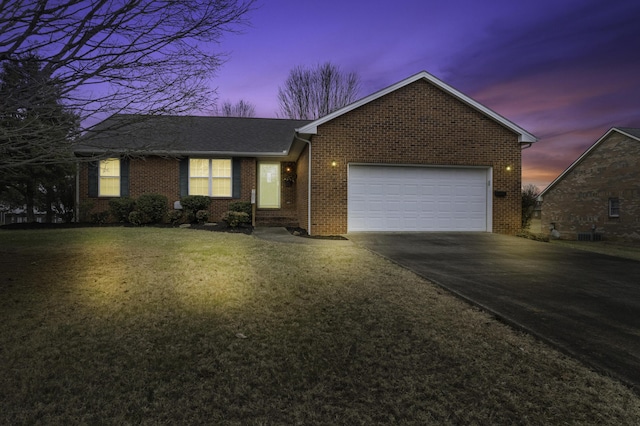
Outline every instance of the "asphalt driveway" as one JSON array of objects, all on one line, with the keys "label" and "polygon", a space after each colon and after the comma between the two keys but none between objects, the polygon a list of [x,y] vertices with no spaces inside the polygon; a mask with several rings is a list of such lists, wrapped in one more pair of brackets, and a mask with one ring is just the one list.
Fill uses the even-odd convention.
[{"label": "asphalt driveway", "polygon": [[347,236],[355,243],[382,255],[493,313],[498,317],[531,333],[599,370],[616,377],[640,391],[640,262],[557,246],[547,243],[489,233],[354,233]]}]

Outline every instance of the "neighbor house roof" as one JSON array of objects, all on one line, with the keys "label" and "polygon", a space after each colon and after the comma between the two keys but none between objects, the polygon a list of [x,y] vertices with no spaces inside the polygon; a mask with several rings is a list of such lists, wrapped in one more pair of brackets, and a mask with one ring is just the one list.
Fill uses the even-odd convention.
[{"label": "neighbor house roof", "polygon": [[303,134],[317,134],[317,127],[325,123],[390,93],[419,80],[425,80],[446,92],[471,107],[494,120],[519,135],[519,142],[524,143],[533,143],[539,140],[535,136],[499,114],[474,100],[457,90],[425,71],[423,71],[408,78],[359,100],[332,113],[320,118],[297,129],[298,133]]},{"label": "neighbor house roof", "polygon": [[295,128],[307,124],[309,120],[272,119],[198,116],[156,116],[134,115],[115,115],[98,124],[84,136],[74,151],[78,154],[111,153],[149,153],[169,155],[225,155],[248,156],[282,156],[288,153],[295,135]]},{"label": "neighbor house roof", "polygon": [[565,175],[566,175],[583,161],[590,153],[613,133],[616,132],[627,136],[640,142],[640,129],[636,128],[618,127],[614,127],[609,130],[593,144],[576,160],[554,180],[540,193],[539,197],[543,197],[545,193],[549,191],[554,186],[563,179]]}]

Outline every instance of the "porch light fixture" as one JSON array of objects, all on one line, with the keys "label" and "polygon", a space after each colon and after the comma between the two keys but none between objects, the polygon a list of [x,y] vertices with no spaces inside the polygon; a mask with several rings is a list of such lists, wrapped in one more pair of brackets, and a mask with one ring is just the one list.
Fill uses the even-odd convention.
[{"label": "porch light fixture", "polygon": [[331,162],[331,166],[334,167],[338,166],[337,165],[337,160],[336,162],[335,160]]},{"label": "porch light fixture", "polygon": [[512,170],[512,166],[508,165],[507,167],[506,165],[506,171],[510,172]]}]

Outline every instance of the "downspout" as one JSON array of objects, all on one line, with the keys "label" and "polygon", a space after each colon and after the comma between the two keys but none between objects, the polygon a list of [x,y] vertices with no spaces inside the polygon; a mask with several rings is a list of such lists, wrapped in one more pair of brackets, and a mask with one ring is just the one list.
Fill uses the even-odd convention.
[{"label": "downspout", "polygon": [[308,210],[308,215],[307,222],[308,220],[307,228],[308,235],[312,235],[311,224],[311,178],[312,174],[311,171],[312,163],[311,158],[312,160],[311,151],[311,140],[304,139],[298,136],[297,131],[294,135],[294,138],[300,141],[304,142],[308,144],[308,204],[307,208]]}]

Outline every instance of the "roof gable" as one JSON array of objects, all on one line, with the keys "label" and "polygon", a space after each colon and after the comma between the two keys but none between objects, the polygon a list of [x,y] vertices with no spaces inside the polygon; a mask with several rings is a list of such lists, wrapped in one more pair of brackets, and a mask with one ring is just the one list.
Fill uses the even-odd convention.
[{"label": "roof gable", "polygon": [[438,79],[425,71],[423,71],[408,78],[359,100],[327,115],[296,129],[299,134],[316,134],[319,126],[366,104],[419,80],[425,80],[471,107],[504,126],[519,135],[519,142],[526,143],[532,143],[538,140],[535,136],[497,113],[481,104]]},{"label": "roof gable", "polygon": [[592,145],[566,169],[555,179],[540,193],[539,197],[543,197],[548,191],[558,183],[569,173],[575,168],[599,146],[605,141],[606,141],[611,134],[615,132],[619,133],[636,140],[640,143],[640,129],[636,128],[626,128],[622,127],[618,128],[614,127],[610,129]]}]

